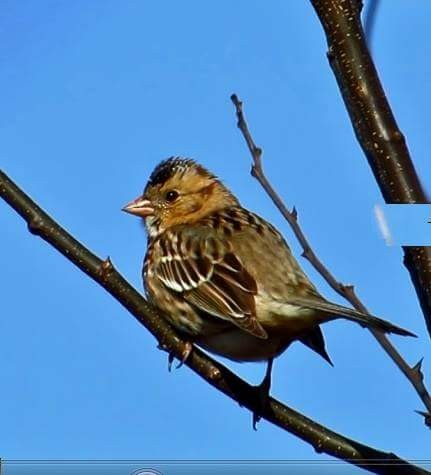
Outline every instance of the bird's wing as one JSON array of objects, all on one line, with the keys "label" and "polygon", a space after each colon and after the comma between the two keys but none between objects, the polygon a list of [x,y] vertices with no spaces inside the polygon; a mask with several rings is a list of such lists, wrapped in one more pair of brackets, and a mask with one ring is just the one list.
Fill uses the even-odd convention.
[{"label": "bird's wing", "polygon": [[229,245],[210,232],[200,233],[175,233],[167,231],[159,240],[160,257],[155,268],[155,274],[169,289],[182,295],[185,300],[202,311],[219,318],[229,321],[244,330],[260,338],[267,339],[267,334],[256,318],[255,301],[254,297],[257,292],[257,286],[255,280],[244,267],[238,257],[233,252]]}]

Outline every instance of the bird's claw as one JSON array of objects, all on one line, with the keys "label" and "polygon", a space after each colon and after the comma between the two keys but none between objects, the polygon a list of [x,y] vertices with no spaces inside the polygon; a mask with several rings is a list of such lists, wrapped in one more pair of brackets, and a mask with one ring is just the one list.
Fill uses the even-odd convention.
[{"label": "bird's claw", "polygon": [[255,407],[253,411],[252,424],[255,431],[257,430],[257,423],[259,422],[269,405],[269,399],[270,381],[266,377],[260,385],[254,387],[255,395]]},{"label": "bird's claw", "polygon": [[176,367],[176,369],[179,369],[186,361],[189,357],[192,351],[193,347],[191,343],[190,342],[186,342],[181,356],[181,360],[179,362]]},{"label": "bird's claw", "polygon": [[253,387],[255,393],[254,397],[253,424],[253,429],[257,431],[257,424],[260,420],[263,414],[268,411],[269,405],[269,395],[271,384],[271,379],[273,363],[273,358],[269,358],[266,371],[265,376],[260,385]]},{"label": "bird's claw", "polygon": [[175,357],[173,352],[170,352],[168,356],[168,371],[171,372],[172,368],[172,364],[175,358]]},{"label": "bird's claw", "polygon": [[[191,343],[190,342],[186,342],[183,350],[179,362],[176,367],[176,369],[179,369],[186,361],[189,357],[192,351],[193,347]],[[172,369],[172,365],[175,358],[175,354],[171,351],[168,356],[168,370],[170,373]]]}]

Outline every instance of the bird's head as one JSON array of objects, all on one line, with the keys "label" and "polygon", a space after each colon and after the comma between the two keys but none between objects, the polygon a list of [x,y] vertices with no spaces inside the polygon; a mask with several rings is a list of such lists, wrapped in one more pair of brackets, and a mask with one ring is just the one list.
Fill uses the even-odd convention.
[{"label": "bird's head", "polygon": [[179,224],[191,224],[218,210],[238,204],[237,200],[227,188],[210,172],[193,160],[176,157],[172,157],[161,162],[154,170],[151,175],[142,195],[125,206],[122,211],[144,218],[147,230],[150,236],[157,235],[172,226]]}]

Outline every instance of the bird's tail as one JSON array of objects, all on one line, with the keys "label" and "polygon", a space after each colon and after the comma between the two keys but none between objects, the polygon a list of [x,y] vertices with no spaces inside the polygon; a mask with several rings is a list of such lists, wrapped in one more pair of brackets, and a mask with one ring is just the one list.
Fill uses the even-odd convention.
[{"label": "bird's tail", "polygon": [[404,329],[385,320],[359,311],[354,309],[326,301],[327,300],[313,300],[312,303],[307,299],[307,303],[298,301],[297,303],[302,306],[312,308],[323,312],[336,318],[343,317],[351,321],[358,323],[363,326],[380,330],[386,333],[391,333],[399,335],[417,337],[414,333]]},{"label": "bird's tail", "polygon": [[404,336],[418,337],[415,334],[390,322],[380,318],[367,314],[358,311],[347,307],[342,307],[343,312],[339,313],[347,319],[358,323],[364,326],[375,329],[380,330],[386,333],[391,333]]}]

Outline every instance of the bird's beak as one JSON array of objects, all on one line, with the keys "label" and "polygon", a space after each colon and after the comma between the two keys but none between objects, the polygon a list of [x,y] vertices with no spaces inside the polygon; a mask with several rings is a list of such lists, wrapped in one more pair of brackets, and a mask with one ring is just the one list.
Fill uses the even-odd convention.
[{"label": "bird's beak", "polygon": [[142,217],[146,217],[150,216],[154,214],[154,208],[150,200],[147,199],[141,196],[136,199],[132,201],[122,208],[122,211],[138,216]]}]

